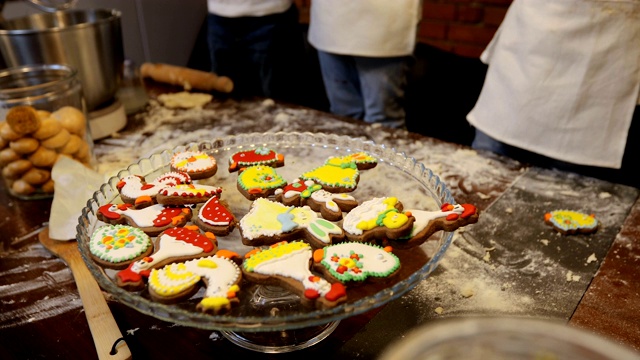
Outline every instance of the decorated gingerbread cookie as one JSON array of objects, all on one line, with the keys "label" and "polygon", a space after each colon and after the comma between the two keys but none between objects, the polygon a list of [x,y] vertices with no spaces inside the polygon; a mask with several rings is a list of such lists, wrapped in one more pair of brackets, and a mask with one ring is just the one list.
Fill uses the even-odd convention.
[{"label": "decorated gingerbread cookie", "polygon": [[318,216],[313,210],[306,206],[304,207],[286,206],[278,202],[263,198],[258,198],[252,204],[250,210],[239,222],[239,228],[243,244],[250,246],[270,245],[282,241],[290,241],[302,239],[315,248],[322,247],[344,239],[344,232],[339,226]]},{"label": "decorated gingerbread cookie", "polygon": [[159,191],[164,188],[178,185],[179,184],[191,184],[191,179],[188,174],[179,172],[168,172],[158,177],[148,184],[144,177],[139,175],[131,175],[121,178],[116,186],[124,203],[132,204],[139,208],[156,203],[156,197]]},{"label": "decorated gingerbread cookie", "polygon": [[333,307],[347,300],[346,287],[340,283],[331,284],[325,279],[312,273],[310,267],[312,256],[312,249],[307,243],[299,241],[277,243],[266,249],[258,249],[246,255],[242,265],[243,276],[251,281],[261,284],[280,286],[300,296],[301,301],[306,305],[320,309]]},{"label": "decorated gingerbread cookie", "polygon": [[192,214],[191,208],[181,207],[170,207],[160,204],[155,204],[141,209],[137,209],[130,204],[107,204],[100,207],[96,215],[98,219],[104,222],[112,224],[127,224],[139,228],[150,236],[155,236],[168,228],[184,226],[191,218]]},{"label": "decorated gingerbread cookie", "polygon": [[566,210],[555,210],[545,214],[544,219],[546,224],[552,226],[557,231],[565,235],[581,233],[587,234],[596,232],[599,226],[599,222],[596,218],[594,214],[588,214],[576,211]]},{"label": "decorated gingerbread cookie", "polygon": [[198,213],[193,222],[201,229],[206,232],[211,232],[218,236],[226,236],[235,228],[236,220],[234,216],[225,204],[215,195],[199,208]]},{"label": "decorated gingerbread cookie", "polygon": [[140,229],[127,225],[109,225],[98,227],[93,233],[90,240],[89,247],[91,255],[95,261],[103,267],[115,269],[121,269],[125,268],[135,261],[149,255],[153,250],[151,238]]},{"label": "decorated gingerbread cookie", "polygon": [[276,171],[273,167],[262,165],[256,165],[241,169],[237,179],[237,187],[241,194],[250,200],[267,197],[274,194],[277,189],[284,187],[287,183]]},{"label": "decorated gingerbread cookie", "polygon": [[161,189],[156,197],[157,202],[161,204],[175,206],[190,205],[203,203],[210,199],[212,196],[220,197],[222,192],[222,188],[208,185],[198,184],[180,184],[178,185]]},{"label": "decorated gingerbread cookie", "polygon": [[231,259],[217,255],[167,265],[158,269],[153,269],[150,273],[148,282],[149,296],[157,302],[172,304],[187,299],[197,292],[202,286],[206,287],[203,297],[196,307],[198,311],[215,314],[221,314],[230,311],[233,305],[238,303],[237,293],[240,289],[239,285],[242,278],[242,272],[238,265]]},{"label": "decorated gingerbread cookie", "polygon": [[303,206],[307,205],[316,212],[320,212],[324,219],[332,221],[337,221],[342,219],[342,214],[349,211],[358,205],[357,199],[345,193],[331,193],[323,189],[322,186],[310,180],[302,180],[298,179],[283,188],[276,190],[275,195],[276,200],[288,206]]},{"label": "decorated gingerbread cookie", "polygon": [[170,161],[170,168],[174,171],[187,173],[194,180],[212,177],[217,171],[217,164],[216,159],[212,156],[200,151],[185,151],[181,152],[178,152],[173,155]]},{"label": "decorated gingerbread cookie", "polygon": [[217,241],[214,234],[208,233],[202,234],[196,226],[185,226],[187,227],[171,228],[166,230],[156,237],[154,244],[155,251],[151,254],[141,259],[131,263],[127,268],[117,273],[117,283],[119,286],[131,289],[138,289],[144,286],[144,278],[148,276],[151,269],[158,268],[171,263],[184,261],[209,256],[215,254],[218,246]]},{"label": "decorated gingerbread cookie", "polygon": [[415,219],[412,231],[410,235],[404,238],[388,241],[394,248],[403,249],[418,246],[428,240],[431,235],[440,230],[449,231],[453,231],[467,225],[477,223],[479,216],[478,208],[471,204],[452,204],[444,203],[439,211],[429,211],[413,209],[406,210],[406,213],[410,213]]},{"label": "decorated gingerbread cookie", "polygon": [[360,170],[370,169],[377,165],[377,159],[364,152],[360,152],[341,157],[331,157],[322,165],[310,171],[304,173],[299,177],[303,180],[312,180],[316,183],[321,185],[323,189],[332,193],[338,193],[351,192],[355,190],[360,179]]},{"label": "decorated gingerbread cookie", "polygon": [[402,204],[396,197],[378,197],[364,202],[353,209],[344,217],[343,228],[348,239],[357,242],[375,242],[379,240],[390,239],[398,239],[408,236],[411,232],[415,218],[409,213],[404,213]]},{"label": "decorated gingerbread cookie", "polygon": [[386,280],[392,277],[398,273],[401,265],[399,258],[392,253],[392,247],[383,247],[373,244],[353,242],[345,242],[339,244],[331,245],[314,251],[314,269],[320,273],[331,282],[340,282],[344,284],[359,284],[368,279],[373,281]]},{"label": "decorated gingerbread cookie", "polygon": [[278,153],[273,150],[266,147],[259,147],[254,150],[249,150],[237,152],[230,156],[229,161],[229,172],[235,172],[240,170],[240,168],[258,165],[262,165],[269,166],[274,168],[284,166],[284,155]]}]

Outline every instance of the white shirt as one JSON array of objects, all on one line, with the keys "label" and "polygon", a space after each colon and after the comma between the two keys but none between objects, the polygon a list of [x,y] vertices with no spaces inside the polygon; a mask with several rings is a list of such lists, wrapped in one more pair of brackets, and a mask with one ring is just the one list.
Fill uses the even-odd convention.
[{"label": "white shirt", "polygon": [[389,57],[411,55],[414,49],[416,38],[417,26],[422,14],[421,0],[313,0],[311,4],[308,40],[316,49],[336,54],[373,57]]},{"label": "white shirt", "polygon": [[640,0],[514,0],[502,24],[480,59],[489,65],[484,85],[476,105],[466,118],[472,125],[499,141],[556,159],[577,164],[613,168],[620,168],[633,112],[638,101],[640,85]]},{"label": "white shirt", "polygon": [[233,18],[238,17],[253,16],[253,17],[269,15],[284,12],[292,5],[293,1],[291,0],[207,0],[208,12],[220,16]]}]

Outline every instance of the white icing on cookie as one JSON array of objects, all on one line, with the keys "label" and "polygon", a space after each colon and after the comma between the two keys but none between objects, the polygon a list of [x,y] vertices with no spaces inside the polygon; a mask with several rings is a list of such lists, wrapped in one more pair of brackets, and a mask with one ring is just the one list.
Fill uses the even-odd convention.
[{"label": "white icing on cookie", "polygon": [[207,154],[199,151],[185,151],[174,154],[171,160],[171,167],[177,170],[189,173],[204,171],[209,170],[217,164],[215,159]]},{"label": "white icing on cookie", "polygon": [[392,197],[377,197],[364,202],[350,211],[344,218],[343,225],[345,232],[356,235],[362,235],[364,231],[370,229],[375,225],[378,218],[384,213],[389,211],[393,211],[394,207],[397,202],[397,199]]},{"label": "white icing on cookie", "polygon": [[426,228],[430,222],[440,218],[446,217],[451,214],[461,215],[465,210],[463,206],[459,204],[455,204],[451,210],[445,211],[440,210],[434,211],[428,211],[412,209],[406,211],[411,213],[415,218],[415,220],[411,234],[409,237],[412,237],[416,235]]},{"label": "white icing on cookie", "polygon": [[310,271],[310,260],[312,256],[312,248],[307,244],[301,241],[291,242],[292,243],[281,244],[261,251],[253,255],[243,263],[245,270],[259,274],[273,276],[281,276],[291,278],[301,283],[305,289],[311,289],[316,290],[322,296],[326,295],[331,289],[331,284],[324,279],[314,274]]}]

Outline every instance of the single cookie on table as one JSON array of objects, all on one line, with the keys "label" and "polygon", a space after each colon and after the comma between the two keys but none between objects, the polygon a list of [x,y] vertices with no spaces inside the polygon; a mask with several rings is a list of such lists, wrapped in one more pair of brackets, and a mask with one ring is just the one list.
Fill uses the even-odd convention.
[{"label": "single cookie on table", "polygon": [[204,285],[205,289],[203,297],[197,305],[196,310],[205,313],[222,314],[231,310],[234,305],[239,303],[237,295],[240,289],[239,285],[242,278],[242,272],[239,266],[230,258],[217,254],[212,256],[166,265],[161,268],[151,270],[148,281],[149,296],[155,301],[167,304],[174,304],[190,298]]},{"label": "single cookie on table", "polygon": [[344,242],[342,243],[328,246],[314,251],[313,258],[313,269],[320,273],[330,282],[340,282],[346,285],[361,284],[367,280],[374,281],[386,281],[398,274],[401,266],[399,258],[391,252],[391,246],[383,247],[374,244],[354,242]]},{"label": "single cookie on table", "polygon": [[149,276],[151,270],[155,268],[159,268],[168,264],[176,262],[181,262],[193,259],[214,255],[218,249],[218,244],[215,235],[211,233],[202,233],[195,225],[189,226],[168,229],[164,231],[155,238],[154,243],[154,250],[151,254],[131,263],[127,268],[118,272],[116,278],[116,283],[121,287],[131,290],[138,290],[144,286],[145,278]]},{"label": "single cookie on table", "polygon": [[324,190],[333,193],[338,193],[351,192],[355,190],[360,179],[360,170],[371,169],[377,165],[377,159],[364,152],[360,152],[349,155],[340,157],[331,157],[327,159],[323,165],[299,175],[302,180],[311,180],[321,185]]},{"label": "single cookie on table", "polygon": [[411,233],[415,219],[411,214],[403,212],[403,205],[396,197],[378,197],[365,201],[353,209],[344,217],[342,225],[347,238],[351,241],[360,242],[375,242],[387,239],[399,239],[407,236]]},{"label": "single cookie on table", "polygon": [[127,224],[139,228],[150,236],[155,236],[167,229],[173,227],[180,227],[186,225],[192,216],[192,209],[185,207],[171,207],[160,204],[156,204],[139,209],[130,204],[105,204],[98,209],[97,218],[105,223],[116,224]]},{"label": "single cookie on table", "polygon": [[217,172],[217,162],[214,157],[201,151],[181,151],[183,152],[178,152],[173,155],[170,161],[170,166],[173,171],[186,173],[194,180],[203,179],[211,177]]},{"label": "single cookie on table", "polygon": [[222,193],[222,188],[214,186],[199,184],[179,184],[174,186],[161,189],[156,197],[156,201],[161,204],[174,206],[189,205],[193,205],[203,203],[207,201],[213,196],[220,197]]},{"label": "single cookie on table", "polygon": [[577,233],[588,234],[596,232],[599,226],[599,222],[596,218],[594,214],[587,214],[582,212],[567,210],[554,210],[545,214],[544,219],[546,224],[552,227],[557,231],[564,235],[579,234]]},{"label": "single cookie on table", "polygon": [[259,147],[254,150],[239,151],[231,155],[229,159],[229,172],[234,172],[238,171],[242,168],[251,166],[260,165],[269,166],[274,168],[284,166],[285,158],[283,154],[280,154],[273,150],[266,147]]},{"label": "single cookie on table", "polygon": [[95,262],[106,268],[117,269],[121,269],[125,268],[136,261],[145,257],[153,252],[153,247],[151,238],[140,229],[127,225],[113,225],[109,224],[97,228],[92,234],[89,245],[91,255]]},{"label": "single cookie on table", "polygon": [[318,216],[316,212],[307,206],[302,207],[286,206],[278,202],[263,198],[258,198],[253,202],[249,211],[239,222],[239,228],[243,244],[250,246],[272,245],[281,241],[290,241],[302,239],[313,247],[318,248],[344,240],[345,234],[341,227]]},{"label": "single cookie on table", "polygon": [[288,206],[303,206],[307,205],[316,212],[320,212],[322,217],[327,220],[336,221],[342,219],[343,212],[347,212],[354,208],[358,205],[358,201],[353,197],[345,193],[331,193],[323,189],[321,185],[317,184],[311,180],[304,180],[298,179],[283,188],[276,190],[275,195],[276,200]]},{"label": "single cookie on table", "polygon": [[199,208],[197,216],[194,218],[193,222],[202,230],[206,232],[211,232],[218,236],[226,236],[234,229],[237,221],[232,213],[226,205],[217,196],[211,197],[211,198]]},{"label": "single cookie on table", "polygon": [[287,184],[286,180],[279,175],[273,167],[262,165],[256,165],[244,168],[240,170],[237,180],[237,188],[243,196],[249,200],[254,200],[258,198],[265,198],[274,194],[278,188],[283,188]]},{"label": "single cookie on table", "polygon": [[305,306],[314,307],[318,309],[331,308],[347,300],[346,287],[340,283],[331,283],[319,276],[312,273],[310,269],[313,251],[309,244],[302,241],[279,242],[266,249],[256,249],[246,254],[242,266],[243,276],[250,281],[260,284],[280,286],[298,295]]},{"label": "single cookie on table", "polygon": [[140,175],[129,175],[120,179],[116,186],[123,202],[127,204],[132,204],[139,208],[157,203],[156,199],[157,195],[161,189],[182,184],[192,184],[190,176],[185,173],[172,171],[163,174],[159,176],[152,181],[147,183],[144,177]]}]

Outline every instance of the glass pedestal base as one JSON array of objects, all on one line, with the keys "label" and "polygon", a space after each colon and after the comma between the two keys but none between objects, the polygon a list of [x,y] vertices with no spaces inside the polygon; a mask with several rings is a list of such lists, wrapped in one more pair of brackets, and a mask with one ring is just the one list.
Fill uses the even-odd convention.
[{"label": "glass pedestal base", "polygon": [[221,331],[222,335],[232,343],[246,349],[266,353],[284,353],[304,349],[314,345],[325,339],[335,330],[340,321],[336,321],[324,325],[298,329],[267,332],[243,332]]}]

